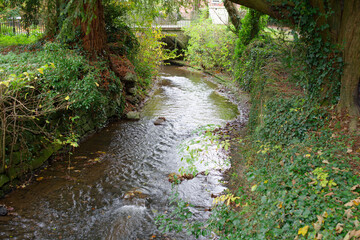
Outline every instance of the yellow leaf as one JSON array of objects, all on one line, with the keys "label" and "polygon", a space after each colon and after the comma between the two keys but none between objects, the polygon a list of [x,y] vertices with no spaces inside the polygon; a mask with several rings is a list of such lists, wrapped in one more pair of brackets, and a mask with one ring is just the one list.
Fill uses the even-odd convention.
[{"label": "yellow leaf", "polygon": [[96,81],[95,84],[98,88],[99,86],[99,85]]},{"label": "yellow leaf", "polygon": [[37,69],[41,74],[44,74],[43,69],[44,68],[41,68]]},{"label": "yellow leaf", "polygon": [[264,184],[267,184],[268,182],[268,180],[266,180],[265,179]]},{"label": "yellow leaf", "polygon": [[36,178],[37,181],[39,181],[43,180],[43,177],[40,177]]},{"label": "yellow leaf", "polygon": [[279,202],[281,203],[278,205],[278,208],[283,208],[283,202]]},{"label": "yellow leaf", "polygon": [[307,225],[303,227],[298,230],[298,235],[303,235],[304,237],[307,233],[309,229],[309,226]]},{"label": "yellow leaf", "polygon": [[67,101],[71,98],[68,96],[64,98],[66,99],[65,100]]},{"label": "yellow leaf", "polygon": [[253,185],[251,188],[251,191],[255,191],[257,189],[257,185]]},{"label": "yellow leaf", "polygon": [[54,68],[56,68],[54,63],[50,63],[50,65]]},{"label": "yellow leaf", "polygon": [[328,213],[325,211],[322,216],[325,218],[329,217],[328,216]]}]

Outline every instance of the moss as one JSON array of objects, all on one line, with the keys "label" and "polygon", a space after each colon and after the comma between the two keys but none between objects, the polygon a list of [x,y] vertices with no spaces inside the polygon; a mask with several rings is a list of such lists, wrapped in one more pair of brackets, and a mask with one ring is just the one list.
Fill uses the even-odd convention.
[{"label": "moss", "polygon": [[3,174],[1,175],[0,176],[0,187],[1,187],[5,184],[10,181],[9,177]]},{"label": "moss", "polygon": [[46,148],[41,151],[40,154],[29,163],[30,165],[30,169],[32,170],[40,167],[45,161],[49,159],[52,154],[56,152],[62,148],[62,145],[58,144],[51,144]]},{"label": "moss", "polygon": [[11,180],[12,180],[22,175],[23,172],[21,168],[17,166],[18,167],[15,167],[9,168],[7,174],[10,179]]}]

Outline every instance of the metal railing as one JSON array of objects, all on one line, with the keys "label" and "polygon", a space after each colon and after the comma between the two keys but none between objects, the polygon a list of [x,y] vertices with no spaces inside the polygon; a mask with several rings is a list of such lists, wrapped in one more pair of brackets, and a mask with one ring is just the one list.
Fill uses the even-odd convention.
[{"label": "metal railing", "polygon": [[181,28],[190,26],[191,22],[191,20],[181,20],[177,21],[175,20],[171,21],[166,19],[157,18],[159,19],[155,19],[154,24],[154,25],[165,29],[168,28],[177,28],[181,29]]},{"label": "metal railing", "polygon": [[40,33],[44,33],[45,29],[45,26],[41,23],[40,23],[36,26],[32,26],[29,28],[25,28],[20,19],[11,19],[11,20],[4,22],[0,22],[0,35],[13,35],[26,34],[30,34],[35,31]]}]

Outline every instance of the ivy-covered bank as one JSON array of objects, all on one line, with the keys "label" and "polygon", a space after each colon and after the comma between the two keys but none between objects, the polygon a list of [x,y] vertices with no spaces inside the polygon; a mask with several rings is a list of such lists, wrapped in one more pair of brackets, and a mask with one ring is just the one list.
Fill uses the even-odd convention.
[{"label": "ivy-covered bank", "polygon": [[[159,227],[165,231],[184,231],[195,236],[216,236],[221,239],[358,239],[360,235],[360,136],[353,129],[350,117],[337,114],[335,102],[339,99],[338,77],[342,70],[341,58],[329,68],[325,59],[327,55],[297,39],[285,28],[262,28],[257,37],[245,44],[243,38],[239,38],[236,48],[232,73],[240,87],[249,93],[251,105],[247,127],[239,138],[231,134],[219,137],[220,145],[224,142],[231,143],[231,156],[232,168],[228,174],[230,190],[215,198],[210,218],[205,222],[191,222],[192,213],[187,202],[180,200],[176,201],[174,211],[158,217]],[[328,87],[332,89],[325,102],[321,92],[324,79],[329,82]],[[245,18],[242,27],[245,32],[247,27]],[[313,58],[318,58],[316,65]],[[226,130],[239,131],[235,128]],[[360,121],[356,120],[359,128]]]},{"label": "ivy-covered bank", "polygon": [[[1,124],[0,153],[1,164],[0,169],[0,196],[5,193],[22,181],[26,174],[41,166],[54,153],[65,146],[76,147],[80,139],[88,133],[105,125],[110,118],[120,118],[124,114],[124,110],[128,111],[134,108],[139,101],[150,81],[135,72],[135,68],[125,55],[111,54],[109,58],[98,59],[90,61],[79,49],[72,49],[68,46],[53,42],[48,42],[43,45],[38,44],[14,48],[14,51],[6,52],[0,56],[1,73],[0,92],[0,102],[1,106],[0,115]],[[149,71],[143,71],[150,77]]]},{"label": "ivy-covered bank", "polygon": [[284,61],[287,52],[273,41],[255,40],[243,53],[239,62],[243,63],[238,70],[238,82],[250,92],[251,104],[247,135],[233,141],[233,145],[232,170],[230,174],[230,192],[223,197],[224,203],[216,206],[208,225],[224,239],[355,239],[360,236],[359,218],[360,214],[360,167],[360,137],[349,130],[349,121],[336,116],[334,106],[322,106],[309,98],[303,88],[299,87],[291,77],[295,73],[299,73],[298,69],[289,67]]}]

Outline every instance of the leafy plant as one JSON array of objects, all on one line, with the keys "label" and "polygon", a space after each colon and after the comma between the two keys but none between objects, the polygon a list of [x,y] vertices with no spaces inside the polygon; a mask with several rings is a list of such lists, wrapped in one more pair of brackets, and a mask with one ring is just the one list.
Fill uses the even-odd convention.
[{"label": "leafy plant", "polygon": [[190,37],[188,48],[185,53],[186,58],[192,65],[206,69],[224,71],[232,71],[232,54],[234,50],[236,37],[231,31],[224,26],[212,24],[211,19],[207,19],[206,17],[202,16],[199,20],[191,24],[191,26],[184,29],[186,34]]}]

